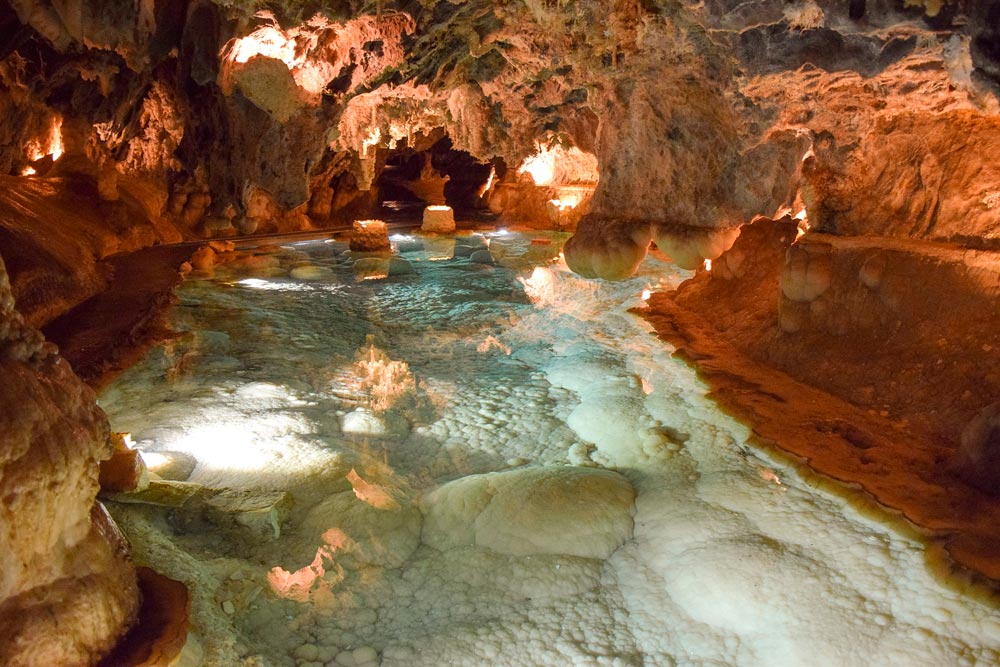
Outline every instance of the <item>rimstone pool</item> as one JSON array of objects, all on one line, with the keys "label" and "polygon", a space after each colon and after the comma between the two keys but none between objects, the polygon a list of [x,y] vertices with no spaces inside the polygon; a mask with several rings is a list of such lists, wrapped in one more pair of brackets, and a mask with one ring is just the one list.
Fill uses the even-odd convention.
[{"label": "rimstone pool", "polygon": [[246,251],[237,261],[184,282],[171,324],[180,335],[156,348],[103,392],[100,400],[115,430],[129,432],[160,480],[137,502],[114,502],[110,508],[132,541],[137,561],[189,585],[193,632],[177,665],[441,667],[453,665],[708,666],[996,665],[1000,659],[1000,620],[989,606],[953,592],[928,574],[921,543],[875,521],[747,446],[748,430],[718,411],[695,376],[630,308],[641,307],[643,289],[672,286],[688,275],[651,254],[632,279],[617,283],[584,280],[570,273],[558,257],[563,235],[498,233],[445,237],[395,237],[396,261],[361,259],[340,242],[320,241]]}]

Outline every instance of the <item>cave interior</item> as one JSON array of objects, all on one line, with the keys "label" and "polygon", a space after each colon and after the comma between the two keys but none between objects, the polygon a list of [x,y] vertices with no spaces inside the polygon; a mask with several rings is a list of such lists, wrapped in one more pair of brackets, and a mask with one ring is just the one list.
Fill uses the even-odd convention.
[{"label": "cave interior", "polygon": [[0,0],[0,664],[11,667],[344,667],[444,665],[999,665],[1000,654],[1000,0],[247,0]]}]

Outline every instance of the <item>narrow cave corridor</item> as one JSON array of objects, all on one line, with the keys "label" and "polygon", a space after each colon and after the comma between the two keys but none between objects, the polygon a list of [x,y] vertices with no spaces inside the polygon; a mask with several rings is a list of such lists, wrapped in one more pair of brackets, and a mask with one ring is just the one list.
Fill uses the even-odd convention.
[{"label": "narrow cave corridor", "polygon": [[539,667],[995,665],[1000,663],[1000,167],[1000,6],[998,0],[762,0],[310,2],[0,0],[0,665],[7,667]]}]

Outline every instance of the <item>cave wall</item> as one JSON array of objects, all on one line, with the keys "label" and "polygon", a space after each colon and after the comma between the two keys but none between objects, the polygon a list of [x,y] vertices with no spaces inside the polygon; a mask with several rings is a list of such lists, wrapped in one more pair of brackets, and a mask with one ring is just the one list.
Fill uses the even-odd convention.
[{"label": "cave wall", "polygon": [[97,406],[93,392],[80,381],[50,343],[46,343],[38,331],[26,325],[16,309],[2,259],[0,262],[0,404],[0,523],[0,659],[9,667],[36,667],[40,665],[90,665],[107,652],[132,621],[138,605],[138,591],[125,540],[95,497],[98,489],[98,462],[110,454],[107,419]]},{"label": "cave wall", "polygon": [[[26,165],[22,148],[58,120],[82,122],[87,159],[74,167],[101,179],[112,196],[119,183],[140,182],[153,217],[166,216],[189,238],[297,229],[325,223],[337,206],[373,186],[381,152],[446,132],[457,149],[515,166],[547,141],[557,140],[597,155],[601,173],[588,218],[635,220],[680,227],[730,227],[793,202],[799,191],[815,225],[840,234],[869,232],[941,239],[995,237],[989,167],[955,175],[945,153],[951,140],[970,133],[995,142],[997,66],[996,2],[867,1],[633,2],[517,3],[499,6],[486,1],[383,4],[375,15],[358,8],[286,5],[211,3],[2,1],[0,19],[12,29],[0,52],[0,104],[12,115],[0,146],[0,168],[15,175]],[[858,195],[873,190],[897,195],[878,204]],[[797,167],[816,138],[820,141],[804,174]],[[976,190],[980,205],[956,202],[968,190]],[[904,108],[913,114],[907,121],[895,116]]]}]

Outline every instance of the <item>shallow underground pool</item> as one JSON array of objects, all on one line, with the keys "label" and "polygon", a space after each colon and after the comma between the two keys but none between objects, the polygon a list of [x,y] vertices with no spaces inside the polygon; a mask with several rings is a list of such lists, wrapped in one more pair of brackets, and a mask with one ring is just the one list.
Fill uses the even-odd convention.
[{"label": "shallow underground pool", "polygon": [[111,503],[139,560],[191,588],[193,636],[182,658],[194,664],[227,666],[690,665],[846,666],[851,665],[996,665],[1000,659],[1000,619],[992,607],[955,592],[928,575],[921,543],[878,523],[747,446],[748,430],[718,411],[697,379],[629,308],[642,307],[642,290],[676,284],[687,275],[651,254],[630,281],[611,283],[578,279],[558,258],[561,235],[498,233],[445,238],[397,237],[397,263],[357,262],[344,243],[320,241],[246,251],[237,261],[184,283],[171,322],[180,335],[155,349],[102,392],[101,403],[116,430],[130,432],[154,471],[169,480],[137,502]]}]

